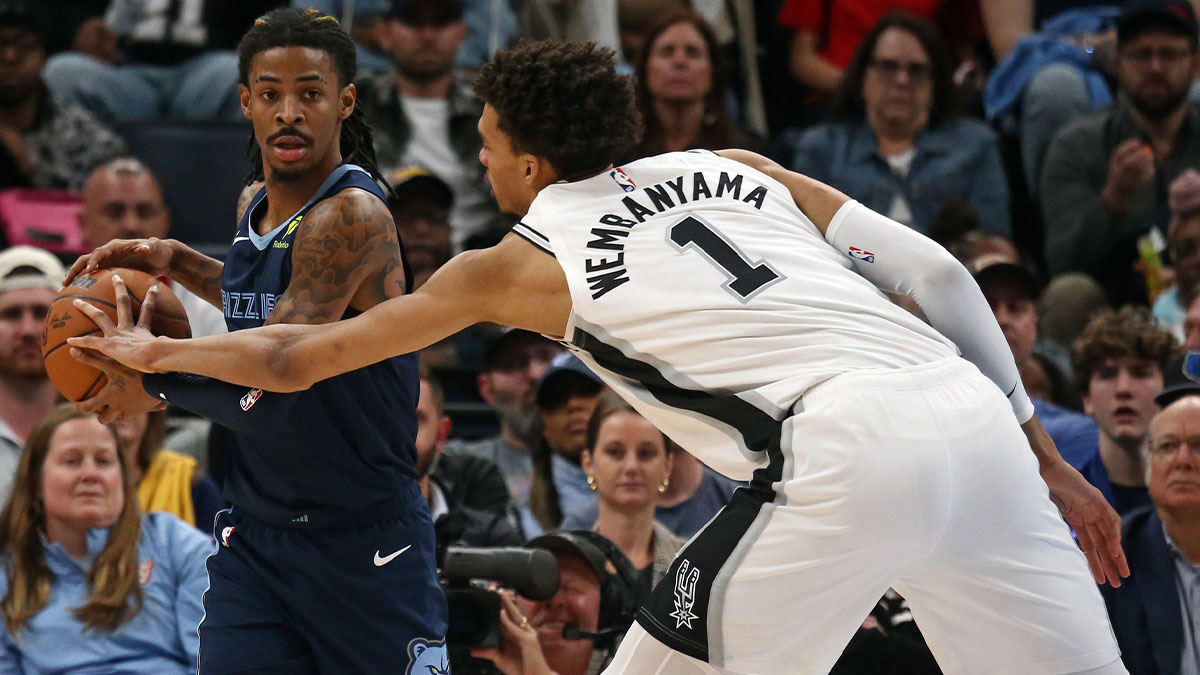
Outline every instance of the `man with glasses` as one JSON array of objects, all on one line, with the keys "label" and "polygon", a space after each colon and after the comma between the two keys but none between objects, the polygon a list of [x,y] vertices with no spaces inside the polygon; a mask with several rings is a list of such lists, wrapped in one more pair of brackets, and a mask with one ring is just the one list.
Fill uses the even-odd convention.
[{"label": "man with glasses", "polygon": [[1185,168],[1200,166],[1200,111],[1186,100],[1190,83],[1200,72],[1200,60],[1197,56],[1197,24],[1194,10],[1188,0],[1134,0],[1123,7],[1118,23],[1117,79],[1122,96],[1112,109],[1094,114],[1069,125],[1055,137],[1046,155],[1041,191],[1044,220],[1046,264],[1050,273],[1085,272],[1097,281],[1113,304],[1147,301],[1147,279],[1135,269],[1139,238],[1150,234],[1147,244],[1155,248],[1169,219],[1167,188]]},{"label": "man with glasses", "polygon": [[1122,536],[1132,574],[1120,589],[1101,587],[1124,663],[1131,673],[1200,673],[1200,545],[1200,385],[1192,384],[1191,392],[1163,391],[1155,398],[1166,407],[1156,415],[1150,426],[1150,440],[1146,447],[1148,468],[1146,475],[1153,507],[1138,511],[1125,520]]}]

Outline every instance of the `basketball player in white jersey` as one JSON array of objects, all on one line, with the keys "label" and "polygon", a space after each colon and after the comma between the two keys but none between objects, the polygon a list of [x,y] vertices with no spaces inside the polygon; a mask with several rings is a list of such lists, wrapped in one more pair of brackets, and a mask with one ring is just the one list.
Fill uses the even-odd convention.
[{"label": "basketball player in white jersey", "polygon": [[[683,550],[621,646],[608,673],[826,673],[878,598],[891,586],[905,596],[932,650],[946,673],[1124,673],[1096,583],[1129,574],[1119,543],[1119,520],[1100,495],[1060,458],[1032,411],[1003,335],[969,273],[935,243],[822,185],[743,151],[671,153],[614,167],[610,163],[639,133],[631,89],[614,71],[610,53],[585,44],[533,43],[497,55],[475,85],[487,104],[479,125],[488,180],[502,208],[523,218],[497,247],[458,255],[414,294],[388,301],[356,318],[320,326],[279,325],[183,342],[151,337],[125,317],[117,326],[83,306],[109,336],[74,339],[73,346],[94,349],[145,372],[184,371],[269,390],[287,391],[427,345],[481,320],[521,327],[562,339],[612,387],[673,439],[719,472],[752,482]],[[920,307],[931,326],[890,302],[883,292],[908,294]],[[1082,553],[1058,512],[1076,529]]]}]

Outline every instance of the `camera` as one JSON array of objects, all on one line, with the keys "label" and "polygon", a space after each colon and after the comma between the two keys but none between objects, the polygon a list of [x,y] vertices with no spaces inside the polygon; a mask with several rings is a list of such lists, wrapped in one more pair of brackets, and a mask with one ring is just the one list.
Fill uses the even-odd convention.
[{"label": "camera", "polygon": [[469,650],[477,648],[499,647],[503,639],[503,631],[500,623],[501,599],[494,585],[504,586],[531,600],[547,600],[557,593],[560,582],[558,564],[553,554],[546,550],[511,547],[493,548],[478,548],[449,546],[441,562],[439,580],[446,594],[449,610],[449,619],[446,637],[453,672],[459,675],[497,672],[490,662],[470,657]]}]

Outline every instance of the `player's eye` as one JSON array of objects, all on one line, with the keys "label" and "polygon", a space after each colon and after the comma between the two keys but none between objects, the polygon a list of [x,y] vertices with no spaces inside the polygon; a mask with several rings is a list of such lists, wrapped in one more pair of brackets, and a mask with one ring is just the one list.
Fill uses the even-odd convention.
[{"label": "player's eye", "polygon": [[317,89],[312,89],[305,92],[305,97],[310,100],[314,100],[318,99],[322,96],[322,92]]},{"label": "player's eye", "polygon": [[278,95],[274,90],[265,90],[260,93],[260,97],[265,100],[269,101],[273,101],[277,99]]}]

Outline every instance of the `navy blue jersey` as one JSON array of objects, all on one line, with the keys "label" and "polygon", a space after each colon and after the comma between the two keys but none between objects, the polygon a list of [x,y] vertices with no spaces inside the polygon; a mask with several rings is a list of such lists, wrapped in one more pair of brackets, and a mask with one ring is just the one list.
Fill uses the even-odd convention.
[{"label": "navy blue jersey", "polygon": [[[266,522],[330,524],[397,496],[406,483],[417,478],[415,445],[418,378],[416,354],[407,354],[325,380],[302,392],[281,395],[249,389],[239,402],[243,411],[265,402],[281,418],[263,426],[261,433],[234,430],[236,442],[224,488],[226,500]],[[238,224],[237,232],[225,261],[222,282],[224,314],[230,331],[262,326],[292,278],[291,249],[303,218],[318,202],[351,187],[365,190],[387,202],[381,189],[366,171],[354,165],[342,165],[333,171],[307,204],[271,232],[259,236],[251,224],[265,215],[267,207],[266,188],[258,192]],[[359,314],[350,308],[343,318]]]}]

